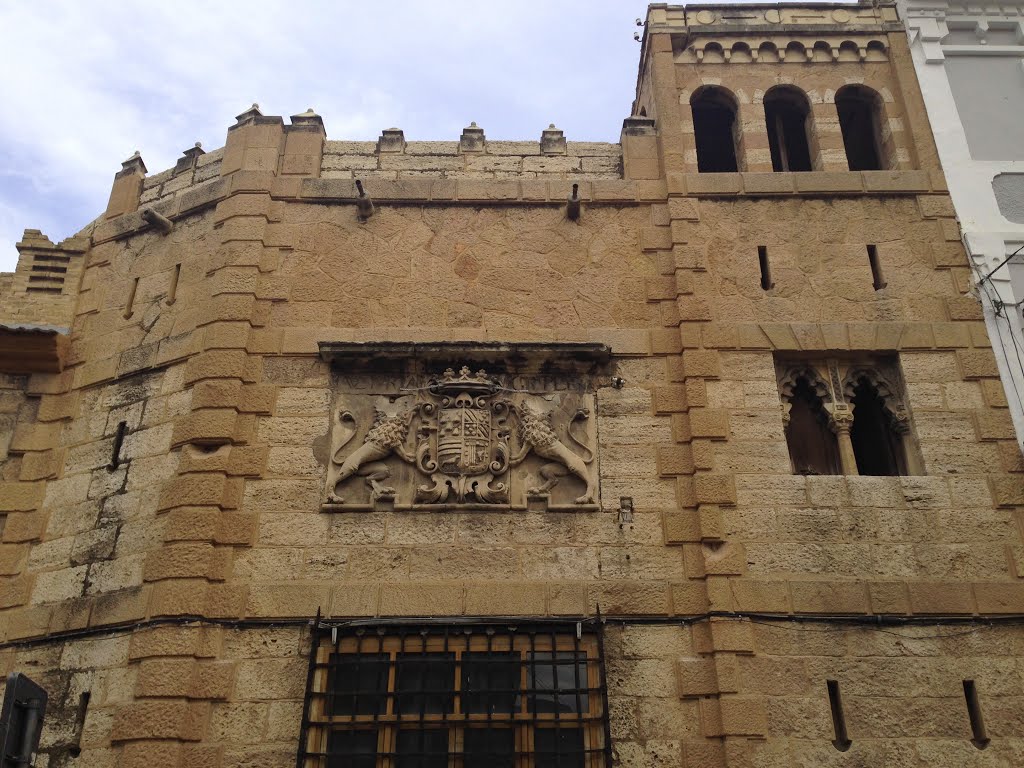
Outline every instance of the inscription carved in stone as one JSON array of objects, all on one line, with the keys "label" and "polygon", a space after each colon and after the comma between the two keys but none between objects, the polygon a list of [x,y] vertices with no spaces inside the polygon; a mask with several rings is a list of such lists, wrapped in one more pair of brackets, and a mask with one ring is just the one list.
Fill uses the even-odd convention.
[{"label": "inscription carved in stone", "polygon": [[388,394],[373,386],[339,394],[332,431],[326,502],[329,508],[360,510],[375,508],[420,509],[458,507],[596,509],[597,493],[596,439],[592,396],[565,387],[517,388],[498,377],[464,366],[457,372],[451,368],[424,382],[409,382]]}]

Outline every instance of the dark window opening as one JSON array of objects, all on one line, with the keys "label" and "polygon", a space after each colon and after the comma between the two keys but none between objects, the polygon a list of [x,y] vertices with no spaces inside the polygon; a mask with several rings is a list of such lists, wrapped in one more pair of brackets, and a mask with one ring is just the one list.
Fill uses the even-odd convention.
[{"label": "dark window opening", "polygon": [[179,281],[180,279],[181,265],[180,263],[176,265],[172,274],[171,281],[168,292],[167,303],[169,305],[173,304],[176,300],[176,294]]},{"label": "dark window opening", "polygon": [[863,86],[852,85],[841,88],[836,94],[835,102],[850,171],[881,170],[887,166],[883,161],[882,142],[882,109],[881,98],[873,91]]},{"label": "dark window opening", "polygon": [[607,696],[600,635],[576,625],[479,625],[451,627],[427,625],[420,627],[391,627],[379,633],[360,628],[316,628],[297,765],[307,768],[379,768],[521,768],[611,768]]},{"label": "dark window opening", "polygon": [[813,167],[810,139],[810,108],[805,95],[796,88],[786,86],[771,88],[763,99],[773,170],[777,172],[804,172],[811,171]]},{"label": "dark window opening", "polygon": [[880,290],[886,287],[887,283],[884,278],[881,267],[876,246],[870,243],[867,247],[868,256],[873,280],[873,286],[876,291]]},{"label": "dark window opening", "polygon": [[974,680],[963,680],[964,691],[972,733],[972,744],[979,749],[985,749],[990,743],[984,722],[976,687]]},{"label": "dark window opening", "polygon": [[822,398],[816,393],[806,377],[798,377],[790,401],[789,421],[786,433],[788,446],[794,473],[806,475],[821,475],[840,474],[841,470],[836,437],[830,427]]},{"label": "dark window opening", "polygon": [[853,424],[850,435],[859,474],[870,476],[893,476],[907,474],[902,439],[893,427],[891,418],[885,406],[885,402],[874,385],[865,377],[861,377],[854,388],[853,407]]},{"label": "dark window opening", "polygon": [[108,465],[108,469],[112,471],[117,469],[120,465],[122,458],[121,453],[127,429],[127,423],[123,421],[118,424],[112,447],[111,461]]},{"label": "dark window opening", "polygon": [[766,246],[758,246],[758,251],[759,265],[761,278],[760,283],[763,290],[767,291],[774,287],[774,282],[772,279],[769,259]]},{"label": "dark window opening", "polygon": [[123,316],[126,320],[132,317],[133,311],[133,305],[140,280],[137,276],[133,280],[130,286]]},{"label": "dark window opening", "polygon": [[81,742],[91,696],[91,691],[85,691],[80,694],[78,707],[76,712],[75,723],[74,737],[72,742],[68,749],[68,754],[72,757],[79,757],[81,753]]},{"label": "dark window opening", "polygon": [[699,173],[737,172],[739,168],[737,145],[738,118],[736,102],[724,89],[713,87],[704,87],[695,92],[690,101],[693,120]]},{"label": "dark window opening", "polygon": [[848,735],[838,680],[827,680],[827,689],[829,698],[835,738],[832,742],[833,746],[839,751],[844,752],[848,750],[853,743]]}]

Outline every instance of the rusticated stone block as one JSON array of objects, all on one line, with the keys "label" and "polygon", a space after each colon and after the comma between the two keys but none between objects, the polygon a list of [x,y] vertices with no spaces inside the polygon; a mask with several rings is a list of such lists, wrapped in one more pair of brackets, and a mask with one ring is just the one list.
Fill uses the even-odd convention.
[{"label": "rusticated stone block", "polygon": [[988,350],[957,350],[956,355],[965,378],[969,379],[982,378],[998,378],[999,374],[995,358],[992,352]]},{"label": "rusticated stone block", "polygon": [[927,218],[947,218],[952,219],[956,216],[951,199],[948,195],[920,195],[917,197],[922,217]]},{"label": "rusticated stone block", "polygon": [[590,610],[595,610],[599,606],[603,615],[666,615],[669,610],[669,596],[666,584],[637,581],[616,581],[612,582],[595,582],[588,587]]},{"label": "rusticated stone block", "polygon": [[20,574],[24,569],[27,562],[29,552],[29,548],[23,544],[0,544],[0,575],[7,576],[12,576]]},{"label": "rusticated stone block", "polygon": [[736,195],[743,189],[740,173],[710,173],[700,174],[689,174],[686,179],[686,185],[689,194],[698,196],[705,195]]},{"label": "rusticated stone block", "polygon": [[722,696],[719,701],[723,735],[766,736],[768,732],[768,718],[764,699],[760,698],[732,696]]},{"label": "rusticated stone block", "polygon": [[928,583],[910,583],[908,587],[912,612],[916,614],[970,614],[975,612],[976,606],[971,585],[967,583],[949,582],[930,582]]},{"label": "rusticated stone block", "polygon": [[653,400],[654,412],[657,414],[666,414],[676,412],[684,412],[688,409],[687,390],[683,385],[677,386],[668,386],[658,387],[653,390]]},{"label": "rusticated stone block", "polygon": [[711,504],[736,505],[736,487],[734,474],[719,474],[703,473],[695,475],[694,480],[695,497],[700,504]]},{"label": "rusticated stone block", "polygon": [[[993,497],[997,505],[1002,507],[1013,506],[1024,506],[1024,478],[1015,476],[993,476],[990,481],[992,486]],[[1016,454],[1021,453],[1015,444],[1012,447]]]},{"label": "rusticated stone block", "polygon": [[663,276],[655,278],[648,278],[646,282],[646,296],[648,301],[670,300],[674,300],[677,294],[676,285],[676,281],[674,276]]},{"label": "rusticated stone block", "polygon": [[233,438],[236,428],[237,412],[232,408],[221,408],[217,409],[205,409],[194,411],[178,420],[175,424],[172,439],[172,446],[178,446],[186,444],[201,445],[215,445],[229,442]]},{"label": "rusticated stone block", "polygon": [[725,534],[721,510],[718,506],[709,504],[701,504],[698,508],[698,516],[700,521],[701,533],[701,539],[705,541],[715,541],[723,539]]},{"label": "rusticated stone block", "polygon": [[704,572],[709,575],[728,575],[743,574],[746,570],[747,561],[745,547],[740,543],[727,541],[725,542],[707,542],[702,547]]},{"label": "rusticated stone block", "polygon": [[792,595],[793,610],[798,613],[821,614],[859,614],[868,612],[868,595],[864,584],[859,582],[823,581],[793,581],[790,586]]},{"label": "rusticated stone block", "polygon": [[729,586],[737,609],[743,611],[784,614],[792,610],[788,583],[784,581],[775,581],[757,580],[749,578],[728,579]]},{"label": "rusticated stone block", "polygon": [[541,615],[545,612],[546,592],[545,585],[540,582],[504,582],[499,585],[467,585],[465,595],[465,611],[467,615],[493,615],[504,616],[527,615]]},{"label": "rusticated stone block", "polygon": [[23,455],[20,477],[21,481],[30,481],[56,478],[64,462],[66,451],[63,449],[28,453]]},{"label": "rusticated stone block", "polygon": [[681,698],[717,695],[719,691],[715,661],[713,657],[703,657],[690,659],[682,658],[676,660],[676,674],[678,691]]},{"label": "rusticated stone block", "polygon": [[380,614],[386,616],[419,616],[442,615],[458,616],[462,614],[464,598],[462,585],[456,584],[427,584],[415,583],[390,585],[382,591],[380,601]]},{"label": "rusticated stone block", "polygon": [[41,399],[37,419],[42,422],[57,421],[74,418],[78,414],[79,400],[79,391],[73,391],[67,394],[59,395],[44,395]]},{"label": "rusticated stone block", "polygon": [[684,367],[687,377],[718,378],[721,374],[720,356],[716,350],[694,350],[687,350],[683,353]]},{"label": "rusticated stone block", "polygon": [[261,585],[259,589],[250,594],[247,609],[249,616],[269,617],[312,616],[319,612],[326,612],[330,605],[329,595],[330,589],[328,585],[320,583]]},{"label": "rusticated stone block", "polygon": [[334,584],[330,611],[329,615],[335,617],[363,617],[376,615],[380,588],[376,585],[360,584],[342,584]]},{"label": "rusticated stone block", "polygon": [[134,741],[125,744],[118,764],[119,768],[181,768],[181,756],[184,745],[176,741]]},{"label": "rusticated stone block", "polygon": [[670,544],[688,542],[696,542],[701,540],[701,529],[700,520],[695,510],[691,509],[667,511],[664,514],[664,529],[665,543]]},{"label": "rusticated stone block", "polygon": [[818,171],[794,174],[798,192],[856,192],[863,190],[863,181],[859,172],[822,172]]},{"label": "rusticated stone block", "polygon": [[235,664],[228,662],[198,662],[191,658],[145,659],[141,664],[136,678],[135,693],[136,697],[159,698],[226,699],[230,693]]},{"label": "rusticated stone block", "polygon": [[221,584],[210,584],[206,592],[205,615],[214,618],[239,618],[245,615],[251,588],[246,584],[219,583]]},{"label": "rusticated stone block", "polygon": [[246,384],[242,386],[238,406],[239,411],[245,413],[270,414],[273,410],[278,388],[272,385],[256,384]]},{"label": "rusticated stone block", "polygon": [[248,546],[254,543],[258,527],[258,518],[254,513],[238,512],[220,512],[213,535],[214,542],[218,544]]},{"label": "rusticated stone block", "polygon": [[5,542],[21,542],[34,541],[41,538],[47,522],[48,516],[43,512],[38,511],[34,512],[7,513],[2,539]]},{"label": "rusticated stone block", "polygon": [[178,476],[167,482],[161,492],[159,506],[160,510],[191,506],[218,506],[224,502],[225,480],[224,475],[217,473],[203,473],[188,475]]},{"label": "rusticated stone block", "polygon": [[706,438],[723,440],[729,438],[729,415],[727,411],[707,408],[692,408],[689,413],[691,435],[695,438]]},{"label": "rusticated stone block", "polygon": [[90,626],[100,626],[141,620],[145,618],[152,588],[139,586],[118,590],[100,595],[95,598],[89,620]]},{"label": "rusticated stone block", "polygon": [[0,482],[0,512],[28,512],[36,509],[41,505],[45,491],[45,482]]},{"label": "rusticated stone block", "polygon": [[197,382],[203,379],[230,378],[244,378],[247,360],[247,354],[241,350],[210,350],[190,358],[186,365],[185,378],[187,383]]},{"label": "rusticated stone block", "polygon": [[650,335],[651,351],[655,354],[663,354],[668,355],[677,354],[682,350],[682,346],[679,329],[677,328],[668,328],[664,329],[652,329]]},{"label": "rusticated stone block", "polygon": [[151,601],[150,612],[152,616],[202,615],[206,604],[206,594],[207,584],[206,580],[186,579],[174,579],[176,580],[161,581],[154,585]]},{"label": "rusticated stone block", "polygon": [[691,474],[694,470],[693,457],[690,447],[685,445],[658,447],[656,452],[659,475],[665,476]]},{"label": "rusticated stone block", "polygon": [[956,321],[983,320],[983,314],[980,302],[972,297],[966,296],[958,296],[945,299],[945,301],[950,319]]},{"label": "rusticated stone block", "polygon": [[32,590],[32,580],[24,575],[18,575],[20,576],[6,579],[0,579],[0,608],[11,608],[17,605],[23,605],[29,601],[29,594]]},{"label": "rusticated stone block", "polygon": [[1005,410],[984,409],[975,411],[974,415],[978,438],[982,440],[1013,440],[1015,436],[1015,430],[1009,412]]},{"label": "rusticated stone block", "polygon": [[165,546],[150,553],[147,558],[144,573],[145,581],[156,581],[164,579],[189,578],[209,578],[214,550],[210,543],[187,542]]},{"label": "rusticated stone block", "polygon": [[706,637],[710,644],[705,646],[698,645],[696,649],[699,653],[719,652],[723,651],[747,654],[754,652],[754,638],[752,626],[748,620],[715,618],[709,622],[710,631]]},{"label": "rusticated stone block", "polygon": [[974,583],[974,591],[977,603],[977,611],[982,614],[1019,614],[1024,613],[1024,583],[1016,582],[997,582],[993,583]]},{"label": "rusticated stone block", "polygon": [[705,299],[695,296],[679,296],[677,299],[677,307],[679,314],[680,321],[688,322],[701,321],[708,321],[713,319],[712,312]]},{"label": "rusticated stone block", "polygon": [[670,228],[666,227],[648,227],[641,230],[641,246],[643,251],[649,251],[670,250],[673,246],[672,234]]},{"label": "rusticated stone block", "polygon": [[684,581],[670,584],[673,613],[677,615],[701,615],[708,611],[708,598],[706,582],[700,580]]},{"label": "rusticated stone block", "polygon": [[201,703],[181,700],[171,701],[137,701],[118,709],[114,716],[110,739],[115,742],[143,739],[177,739],[187,741],[201,741],[209,715],[209,705]]}]

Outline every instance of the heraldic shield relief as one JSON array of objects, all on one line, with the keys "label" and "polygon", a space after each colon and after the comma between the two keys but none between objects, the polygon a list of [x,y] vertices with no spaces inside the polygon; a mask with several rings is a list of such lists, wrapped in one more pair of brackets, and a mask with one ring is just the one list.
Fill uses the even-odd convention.
[{"label": "heraldic shield relief", "polygon": [[356,391],[340,394],[332,427],[326,507],[342,511],[380,508],[417,509],[464,507],[597,509],[596,429],[593,418],[593,396],[553,386],[517,388],[485,372],[464,366],[457,372],[451,368],[417,386],[406,385],[390,393]]}]

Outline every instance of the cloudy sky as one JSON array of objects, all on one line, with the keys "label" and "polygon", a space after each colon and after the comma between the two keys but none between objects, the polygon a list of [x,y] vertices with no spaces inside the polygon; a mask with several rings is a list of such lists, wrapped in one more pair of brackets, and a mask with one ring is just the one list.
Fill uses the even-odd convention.
[{"label": "cloudy sky", "polygon": [[257,101],[265,114],[290,116],[312,106],[323,116],[329,139],[373,140],[385,126],[403,127],[408,140],[455,140],[470,121],[477,121],[491,139],[539,139],[541,130],[553,121],[572,140],[616,140],[634,94],[639,45],[633,39],[636,17],[645,15],[647,0],[249,0],[239,3],[180,0],[160,3],[119,0],[0,0],[0,27],[6,31],[0,61],[0,271],[13,271],[17,256],[14,246],[25,228],[39,228],[55,242],[76,232],[104,210],[114,173],[133,151],[140,150],[151,174],[167,168],[198,139],[207,150],[221,147],[234,116]]},{"label": "cloudy sky", "polygon": [[290,116],[312,106],[323,116],[329,138],[371,140],[392,125],[404,128],[408,140],[455,139],[472,119],[485,128],[489,138],[539,138],[541,130],[553,121],[573,140],[615,140],[632,101],[639,47],[633,39],[635,17],[645,14],[645,0],[388,0],[281,1],[129,3],[124,0],[0,0],[0,28],[7,30],[0,57],[0,221],[0,271],[13,271],[17,256],[14,246],[26,227],[42,229],[53,241],[72,235],[104,209],[114,173],[134,150],[140,150],[151,174],[164,169],[197,140],[208,150],[222,146],[233,117],[257,101],[265,114]]}]

